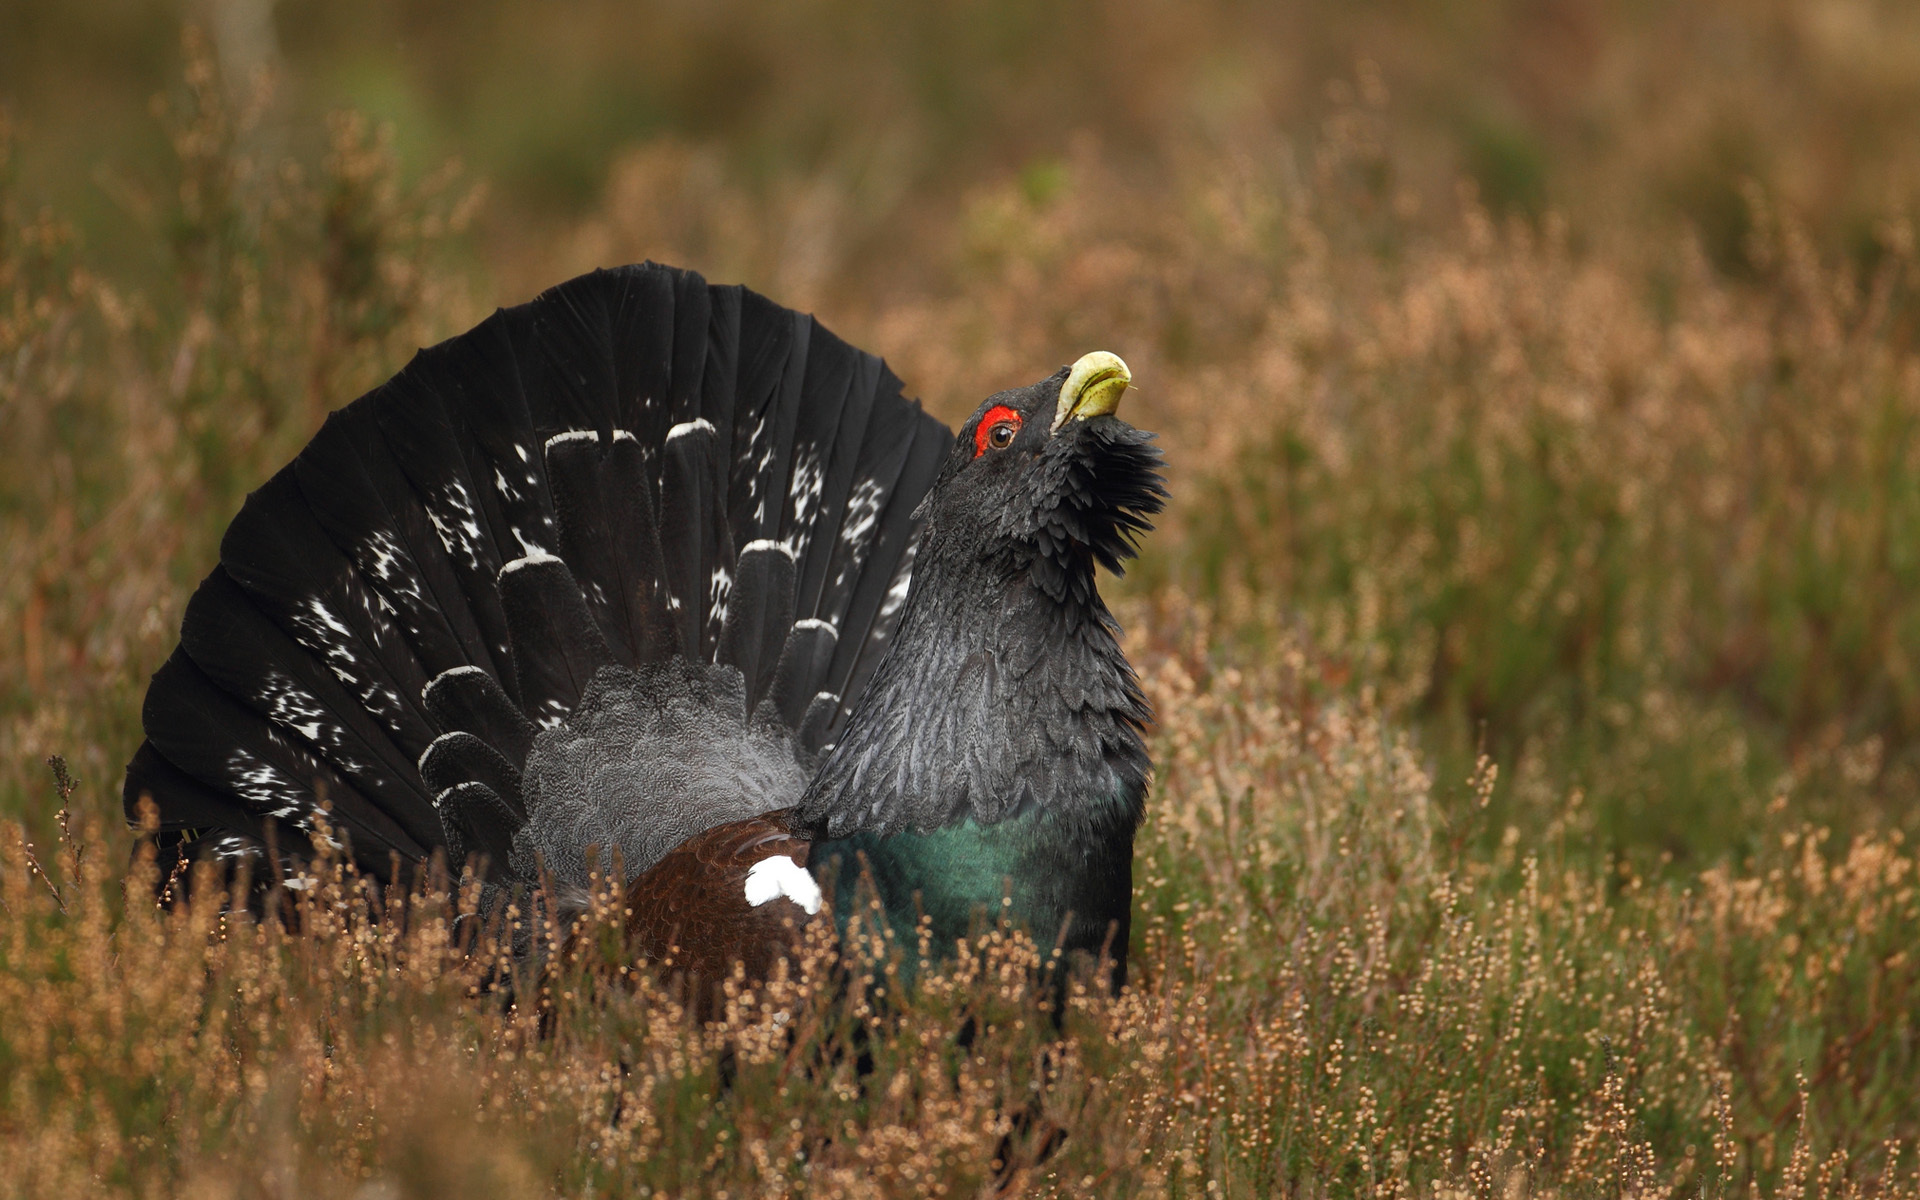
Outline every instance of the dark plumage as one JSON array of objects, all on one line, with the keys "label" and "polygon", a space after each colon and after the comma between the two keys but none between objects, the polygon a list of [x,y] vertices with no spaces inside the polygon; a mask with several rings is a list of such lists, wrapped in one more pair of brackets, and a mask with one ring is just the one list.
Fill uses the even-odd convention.
[{"label": "dark plumage", "polygon": [[492,891],[551,881],[583,889],[597,866],[624,865],[635,951],[713,978],[737,961],[763,972],[821,906],[813,874],[838,879],[843,901],[864,869],[897,920],[924,908],[944,941],[1005,892],[1041,942],[1112,954],[1124,964],[1132,847],[1149,767],[1140,731],[1149,713],[1094,582],[1096,564],[1117,571],[1164,497],[1150,438],[1109,415],[1126,383],[1125,366],[1106,354],[986,402],[956,437],[905,398],[885,364],[752,293],[651,264],[575,279],[419,356],[389,383],[334,415],[296,460],[250,497],[222,543],[221,562],[189,603],[180,647],[153,680],[143,712],[148,739],[127,771],[128,817],[151,796],[163,849],[187,859],[259,860],[272,843],[283,859],[255,876],[299,879],[308,835],[321,828],[376,878],[439,854],[481,867]]}]

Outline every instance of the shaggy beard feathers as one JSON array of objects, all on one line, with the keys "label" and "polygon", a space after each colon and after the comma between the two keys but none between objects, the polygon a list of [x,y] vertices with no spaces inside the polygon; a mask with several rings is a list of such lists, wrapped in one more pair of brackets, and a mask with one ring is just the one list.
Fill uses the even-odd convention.
[{"label": "shaggy beard feathers", "polygon": [[1000,533],[1015,566],[1026,571],[1036,587],[1057,603],[1083,609],[1096,601],[1093,563],[1122,576],[1126,561],[1137,555],[1137,538],[1153,528],[1149,518],[1163,510],[1167,495],[1161,472],[1163,454],[1153,443],[1154,435],[1110,418],[1095,418],[1070,437],[1061,436],[1048,443],[1031,478],[1028,504],[1010,506]]}]

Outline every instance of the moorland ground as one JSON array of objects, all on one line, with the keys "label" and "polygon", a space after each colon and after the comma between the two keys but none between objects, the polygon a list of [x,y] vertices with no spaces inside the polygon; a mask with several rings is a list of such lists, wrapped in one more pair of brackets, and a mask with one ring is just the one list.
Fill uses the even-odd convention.
[{"label": "moorland ground", "polygon": [[[1920,14],[1873,0],[1611,6],[1585,0],[1410,7],[1087,4],[684,6],[380,5],[87,3],[0,12],[0,893],[0,1193],[236,1196],[970,1194],[995,1186],[1038,1194],[1911,1195],[1920,1187],[1920,830],[1920,371],[1913,220],[1920,211]],[[1158,715],[1155,786],[1138,856],[1132,982],[1118,998],[1076,977],[1056,1041],[1018,933],[987,928],[958,960],[901,985],[897,965],[924,952],[877,935],[828,946],[700,1031],[596,939],[508,1008],[486,997],[497,967],[433,916],[472,895],[428,894],[409,922],[369,920],[387,902],[344,876],[304,901],[311,938],[129,897],[119,772],[138,741],[140,696],[239,502],[341,405],[430,343],[579,270],[648,256],[755,286],[880,353],[945,418],[1100,346],[1134,365],[1130,417],[1163,434],[1176,501],[1136,572],[1110,585]]]}]

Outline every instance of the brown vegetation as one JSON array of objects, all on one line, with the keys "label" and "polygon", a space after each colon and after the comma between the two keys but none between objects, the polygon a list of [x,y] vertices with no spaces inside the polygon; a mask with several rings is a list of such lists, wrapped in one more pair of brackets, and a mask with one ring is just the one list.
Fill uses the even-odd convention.
[{"label": "brown vegetation", "polygon": [[[1563,0],[1390,17],[1365,6],[1307,5],[1296,15],[1055,5],[973,26],[946,5],[917,25],[856,4],[806,4],[761,25],[650,11],[649,128],[553,151],[593,167],[582,196],[529,192],[528,133],[475,149],[494,189],[399,158],[395,133],[353,116],[321,122],[223,74],[197,35],[158,115],[166,166],[106,176],[117,217],[48,206],[64,124],[0,130],[0,814],[0,1193],[141,1195],[970,1194],[1823,1195],[1920,1194],[1920,890],[1911,840],[1920,774],[1920,360],[1913,335],[1917,35],[1898,4],[1720,2],[1630,13]],[[342,876],[299,896],[302,934],[225,915],[213,898],[165,913],[127,873],[117,794],[144,687],[241,496],[296,449],[323,415],[483,309],[597,264],[645,257],[685,263],[817,309],[838,332],[879,351],[945,416],[1099,345],[1124,354],[1140,386],[1128,410],[1167,444],[1178,505],[1136,577],[1115,586],[1158,714],[1156,783],[1139,858],[1134,980],[1117,998],[1076,976],[1058,1040],[1019,932],[995,929],[907,985],[885,933],[826,945],[701,1029],[601,939],[511,988],[464,892],[424,885],[410,908]],[[489,112],[485,62],[574,51],[581,73],[527,129],[565,139],[636,17],[588,5],[564,21],[494,4],[469,45],[420,18],[443,87]],[[742,62],[770,80],[723,112],[707,104]],[[1092,28],[1114,57],[1060,67],[1058,48]],[[297,101],[325,74],[289,51]],[[47,784],[47,755],[68,758],[79,786]]]}]

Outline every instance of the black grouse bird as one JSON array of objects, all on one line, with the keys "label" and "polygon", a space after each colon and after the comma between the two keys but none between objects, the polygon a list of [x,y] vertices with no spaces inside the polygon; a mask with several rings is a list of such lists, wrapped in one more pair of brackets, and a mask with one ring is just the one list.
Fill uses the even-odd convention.
[{"label": "black grouse bird", "polygon": [[1124,971],[1134,839],[1150,765],[1141,734],[1149,711],[1094,582],[1096,564],[1117,572],[1165,498],[1151,437],[1111,416],[1129,377],[1118,357],[1098,352],[1032,386],[991,396],[955,436],[909,400],[883,362],[752,292],[651,263],[577,278],[419,355],[391,381],[333,415],[298,457],[249,497],[224,537],[220,563],[188,603],[179,647],[152,680],[124,793],[130,820],[150,796],[168,857],[245,861],[296,886],[314,830],[382,881],[432,858],[480,865],[491,885],[584,888],[596,864],[624,863],[636,949],[716,978],[738,960],[761,972],[823,899],[816,878],[870,876],[895,920],[925,911],[946,946],[1004,895],[1043,946],[1111,953]]}]

